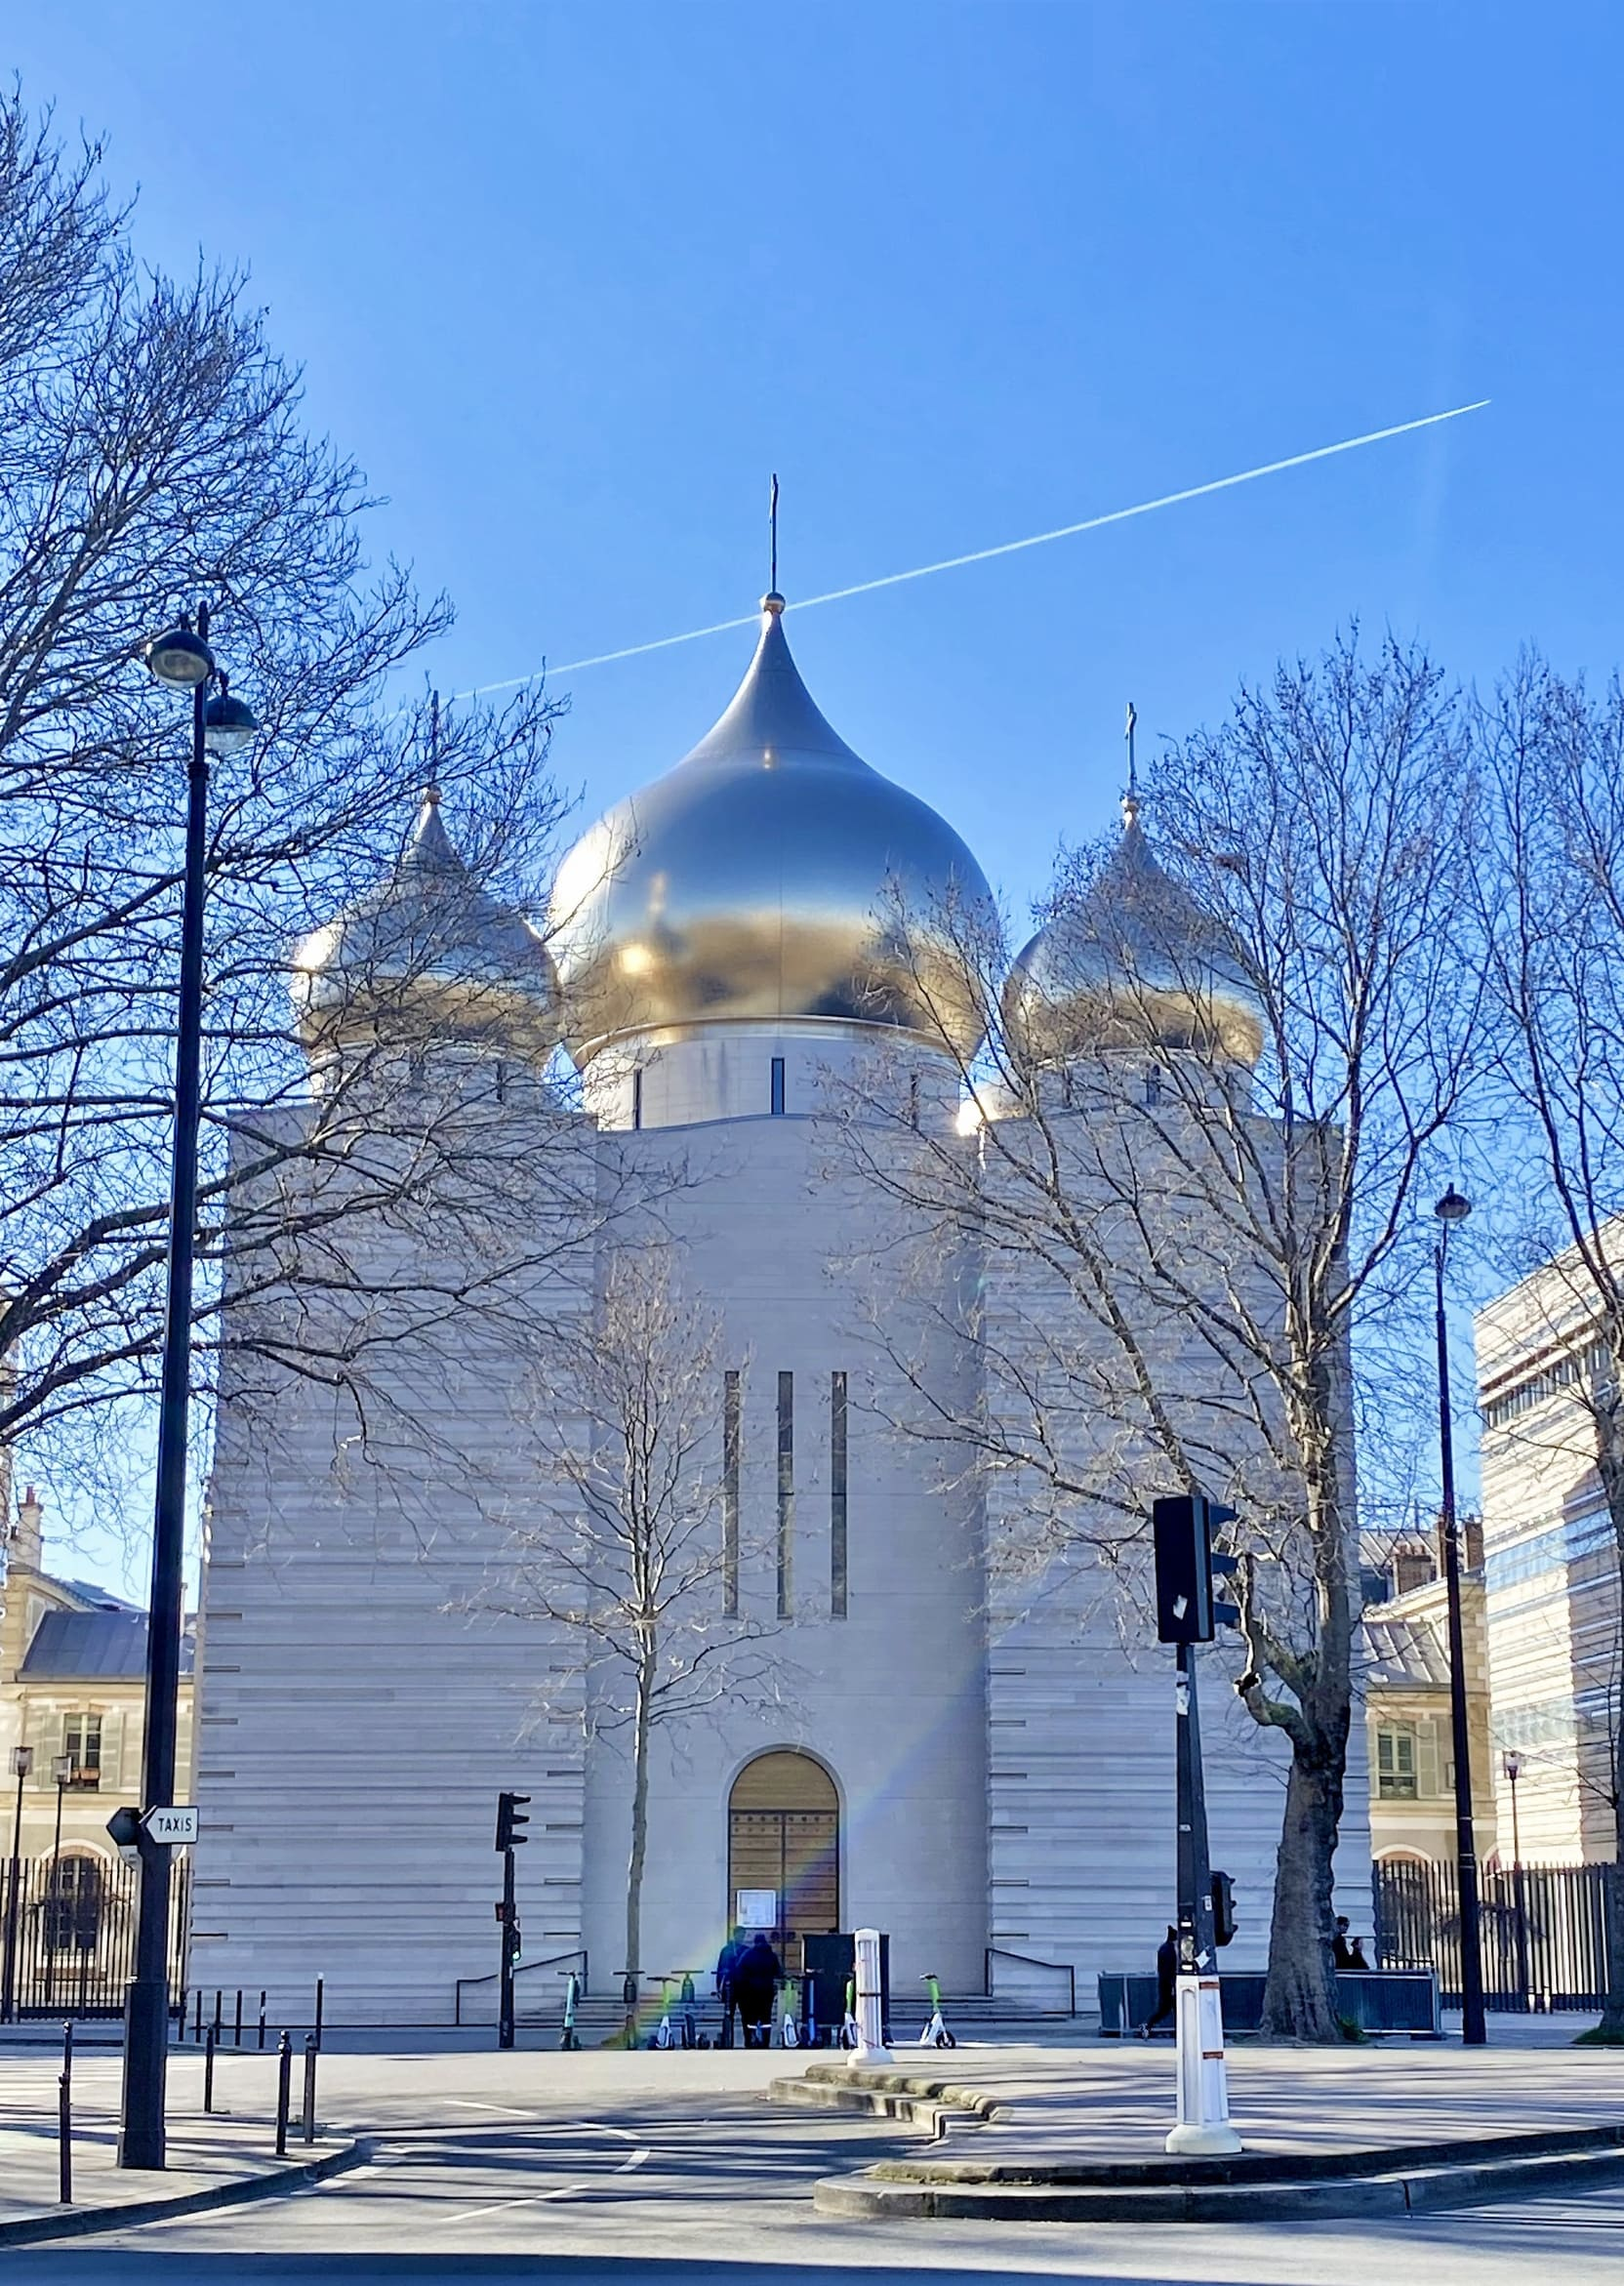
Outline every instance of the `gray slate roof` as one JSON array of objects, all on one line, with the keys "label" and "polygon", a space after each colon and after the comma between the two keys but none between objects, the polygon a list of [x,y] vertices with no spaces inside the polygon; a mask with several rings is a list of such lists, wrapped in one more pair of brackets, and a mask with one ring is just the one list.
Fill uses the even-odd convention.
[{"label": "gray slate roof", "polygon": [[1371,1664],[1366,1681],[1377,1687],[1443,1690],[1448,1688],[1449,1672],[1446,1653],[1437,1628],[1423,1619],[1384,1616],[1380,1606],[1365,1613],[1364,1629]]},{"label": "gray slate roof", "polygon": [[[103,1609],[85,1612],[54,1611],[42,1617],[20,1668],[20,1679],[28,1683],[49,1680],[141,1681],[146,1669],[147,1616],[142,1612]],[[194,1637],[192,1623],[188,1621],[182,1642],[181,1671],[185,1676],[193,1672]]]}]

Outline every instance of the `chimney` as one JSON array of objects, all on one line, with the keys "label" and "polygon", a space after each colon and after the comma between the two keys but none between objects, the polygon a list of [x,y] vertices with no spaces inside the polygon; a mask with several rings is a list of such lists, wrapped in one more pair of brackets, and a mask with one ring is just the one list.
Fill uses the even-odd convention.
[{"label": "chimney", "polygon": [[42,1526],[43,1509],[34,1485],[28,1484],[18,1505],[17,1519],[11,1534],[13,1561],[20,1566],[38,1572],[43,1569]]}]

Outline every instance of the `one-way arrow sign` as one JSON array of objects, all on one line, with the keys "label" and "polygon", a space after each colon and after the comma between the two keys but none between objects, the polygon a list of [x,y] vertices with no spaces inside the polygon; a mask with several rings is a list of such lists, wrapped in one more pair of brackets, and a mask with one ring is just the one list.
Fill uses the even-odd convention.
[{"label": "one-way arrow sign", "polygon": [[150,1809],[142,1819],[142,1828],[153,1843],[172,1847],[196,1843],[199,1831],[199,1813],[196,1806],[166,1806]]}]

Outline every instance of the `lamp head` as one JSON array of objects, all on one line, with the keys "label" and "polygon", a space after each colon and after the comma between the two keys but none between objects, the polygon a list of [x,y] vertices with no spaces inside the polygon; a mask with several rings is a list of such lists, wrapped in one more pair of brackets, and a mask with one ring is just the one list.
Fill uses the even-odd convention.
[{"label": "lamp head", "polygon": [[27,1776],[31,1770],[35,1753],[31,1746],[20,1745],[12,1748],[11,1761],[13,1774],[20,1778]]},{"label": "lamp head", "polygon": [[1470,1201],[1451,1184],[1444,1194],[1435,1204],[1435,1215],[1447,1226],[1464,1221],[1472,1210]]},{"label": "lamp head", "polygon": [[1509,1749],[1503,1756],[1503,1766],[1505,1775],[1509,1782],[1515,1785],[1522,1770],[1522,1758],[1521,1754]]},{"label": "lamp head", "polygon": [[73,1757],[68,1754],[62,1754],[53,1758],[53,1777],[58,1786],[65,1786],[71,1780],[75,1767]]},{"label": "lamp head", "polygon": [[144,654],[149,671],[155,678],[177,688],[191,688],[208,680],[215,671],[215,661],[204,635],[193,629],[189,613],[183,612],[175,626],[146,644]]},{"label": "lamp head", "polygon": [[206,749],[213,755],[223,755],[237,752],[249,744],[259,728],[257,718],[246,703],[230,694],[227,677],[222,674],[220,692],[208,700],[204,713],[204,741]]}]

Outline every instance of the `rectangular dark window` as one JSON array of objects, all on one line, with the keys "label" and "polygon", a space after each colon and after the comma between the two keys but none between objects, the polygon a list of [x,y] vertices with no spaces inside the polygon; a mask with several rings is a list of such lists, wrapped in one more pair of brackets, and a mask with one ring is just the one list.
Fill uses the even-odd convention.
[{"label": "rectangular dark window", "polygon": [[843,1370],[832,1373],[831,1392],[831,1612],[835,1619],[847,1616],[848,1575],[847,1522],[847,1376]]},{"label": "rectangular dark window", "polygon": [[785,1058],[775,1056],[771,1061],[770,1099],[770,1111],[772,1116],[785,1116]]},{"label": "rectangular dark window", "polygon": [[102,1719],[100,1714],[81,1713],[66,1716],[63,1727],[63,1753],[71,1767],[65,1782],[70,1787],[82,1790],[98,1790],[101,1785]]},{"label": "rectangular dark window", "polygon": [[794,1501],[793,1456],[793,1373],[782,1370],[778,1376],[777,1449],[777,1615],[782,1621],[792,1617]]},{"label": "rectangular dark window", "polygon": [[739,1543],[741,1434],[741,1374],[735,1369],[724,1373],[722,1530],[723,1537],[723,1614],[732,1619],[740,1614]]},{"label": "rectangular dark window", "polygon": [[634,1129],[640,1129],[642,1124],[643,1093],[643,1074],[640,1066],[632,1073],[631,1089],[631,1124]]},{"label": "rectangular dark window", "polygon": [[910,1074],[909,1087],[910,1103],[910,1124],[916,1129],[919,1124],[919,1084],[918,1074]]},{"label": "rectangular dark window", "polygon": [[1415,1731],[1405,1726],[1383,1726],[1378,1731],[1378,1798],[1384,1800],[1416,1800],[1419,1794]]}]

